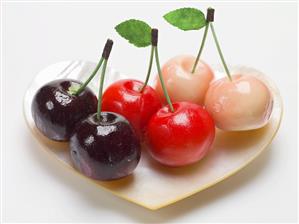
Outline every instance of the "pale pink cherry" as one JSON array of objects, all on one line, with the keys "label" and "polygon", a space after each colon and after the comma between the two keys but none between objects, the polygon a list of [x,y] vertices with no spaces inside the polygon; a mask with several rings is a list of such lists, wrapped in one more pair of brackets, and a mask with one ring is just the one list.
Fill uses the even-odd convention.
[{"label": "pale pink cherry", "polygon": [[226,77],[212,82],[207,92],[205,99],[205,104],[206,108],[214,120],[217,127],[223,130],[230,131],[240,131],[256,129],[263,127],[268,123],[272,110],[273,101],[271,92],[265,84],[260,80],[251,75],[242,74],[232,75],[232,82]]},{"label": "pale pink cherry", "polygon": [[[162,74],[168,92],[172,101],[175,102],[182,101],[186,101],[198,104],[203,105],[206,92],[208,88],[210,83],[214,79],[214,74],[211,68],[207,64],[202,61],[199,61],[193,74],[191,72],[195,61],[195,57],[187,55],[180,55],[182,56],[177,56],[169,60],[162,68]],[[158,76],[157,75],[154,85],[154,87],[163,102],[166,102]]]}]

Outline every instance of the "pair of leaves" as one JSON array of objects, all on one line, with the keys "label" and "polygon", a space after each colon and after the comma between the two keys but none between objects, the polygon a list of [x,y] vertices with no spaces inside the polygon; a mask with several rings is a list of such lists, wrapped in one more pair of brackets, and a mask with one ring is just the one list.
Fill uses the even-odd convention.
[{"label": "pair of leaves", "polygon": [[[146,23],[139,20],[131,19],[121,23],[115,27],[116,31],[124,38],[137,47],[146,47],[151,45],[151,27]],[[191,30],[198,30],[205,26],[206,22],[204,14],[200,10],[193,8],[182,8],[170,12],[164,15],[164,19],[172,25],[177,27],[182,30],[186,31]]]}]

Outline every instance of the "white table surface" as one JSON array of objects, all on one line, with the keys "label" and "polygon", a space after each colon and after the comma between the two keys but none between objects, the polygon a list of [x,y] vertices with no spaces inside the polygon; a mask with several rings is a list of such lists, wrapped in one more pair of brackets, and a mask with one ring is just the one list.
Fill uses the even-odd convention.
[{"label": "white table surface", "polygon": [[[158,222],[233,222],[296,221],[297,176],[296,164],[297,160],[296,131],[297,117],[297,83],[296,79],[297,71],[297,8],[295,3],[205,3],[199,2],[193,3],[94,3],[11,3],[5,2],[3,10],[3,81],[1,90],[3,95],[3,132],[2,165],[3,179],[3,221],[92,222],[134,222],[139,223]],[[211,188],[175,204],[157,211],[150,211],[116,197],[81,178],[52,159],[38,147],[27,129],[22,112],[23,95],[30,82],[39,70],[50,64],[63,60],[76,59],[96,61],[99,57],[104,43],[107,37],[113,38],[115,43],[109,64],[124,73],[142,79],[146,71],[150,49],[136,49],[118,36],[112,27],[127,18],[139,18],[160,29],[159,51],[161,63],[178,54],[196,54],[203,31],[183,32],[168,25],[160,16],[173,9],[185,6],[199,7],[203,10],[210,5],[216,9],[215,20],[215,27],[228,63],[234,65],[241,64],[256,67],[270,76],[279,86],[284,101],[285,111],[280,131],[267,151],[246,168],[235,175]],[[210,33],[202,59],[213,65],[220,62]]]}]

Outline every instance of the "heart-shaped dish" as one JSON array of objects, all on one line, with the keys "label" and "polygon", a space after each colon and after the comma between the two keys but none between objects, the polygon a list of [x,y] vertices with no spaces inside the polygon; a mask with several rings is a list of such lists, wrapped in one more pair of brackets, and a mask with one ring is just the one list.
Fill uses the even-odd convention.
[{"label": "heart-shaped dish", "polygon": [[[146,150],[143,150],[142,158],[133,175],[127,177],[123,179],[107,182],[96,181],[88,178],[90,181],[120,197],[150,209],[155,210],[176,202],[203,190],[229,177],[239,171],[256,158],[265,150],[275,136],[279,128],[282,116],[283,107],[281,98],[278,90],[274,84],[262,73],[250,68],[244,67],[234,67],[231,72],[244,72],[256,76],[261,79],[267,84],[271,91],[274,99],[273,110],[270,121],[265,127],[254,131],[232,132],[216,131],[216,135],[215,142],[212,149],[204,159],[193,165],[181,168],[170,168],[162,166],[154,161],[147,155]],[[39,87],[48,82],[55,79],[66,78],[78,79],[83,81],[91,73],[96,63],[79,61],[65,61],[50,66],[40,72],[34,79],[28,88],[24,98],[24,113],[28,126],[32,133],[33,139],[37,140],[41,148],[48,152],[56,159],[60,161],[67,167],[73,170],[75,173],[85,177],[74,169],[71,162],[68,147],[68,143],[60,143],[52,141],[43,136],[36,128],[31,113],[31,103],[34,96]],[[105,83],[105,87],[115,81],[126,77],[108,67]],[[95,77],[89,86],[96,92],[99,77]],[[215,72],[216,76],[223,75],[219,72]]]}]

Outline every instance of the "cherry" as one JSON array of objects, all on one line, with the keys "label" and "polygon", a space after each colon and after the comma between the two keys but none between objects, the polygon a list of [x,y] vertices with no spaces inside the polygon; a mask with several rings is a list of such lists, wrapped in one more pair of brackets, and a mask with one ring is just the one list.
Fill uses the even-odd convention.
[{"label": "cherry", "polygon": [[67,141],[73,132],[77,122],[85,118],[96,111],[97,98],[89,88],[85,88],[79,95],[72,94],[71,89],[76,88],[82,84],[77,81],[68,79],[63,79],[50,82],[40,88],[35,95],[32,104],[32,115],[37,128],[47,137],[53,140],[60,141]]},{"label": "cherry", "polygon": [[[193,65],[196,59],[192,56],[188,56],[182,55],[183,56],[178,56],[171,59],[164,64],[162,68],[162,73],[168,93],[173,101],[187,101],[202,105],[204,104],[204,99],[205,95],[210,83],[214,79],[214,74],[211,68],[207,64],[202,61],[201,60],[193,73],[191,71]],[[154,88],[158,94],[162,102],[166,103],[165,97],[163,93],[162,87],[159,80],[159,76],[157,75],[154,86]]]},{"label": "cherry", "polygon": [[156,112],[151,118],[147,127],[146,136],[146,141],[148,145],[150,155],[156,160],[162,164],[175,167],[182,166],[194,163],[203,158],[209,150],[213,142],[215,135],[215,126],[213,120],[206,110],[196,104],[188,102],[176,102],[173,105],[167,91],[161,72],[159,61],[157,46],[158,30],[154,29],[152,37],[155,41],[155,55],[157,68],[162,88],[168,104]]},{"label": "cherry", "polygon": [[242,74],[232,75],[232,81],[225,77],[216,81],[211,84],[206,96],[205,102],[206,108],[210,113],[214,119],[217,127],[227,131],[233,131],[250,130],[260,128],[266,125],[269,121],[272,110],[273,101],[272,96],[267,86],[263,82],[251,75]]},{"label": "cherry", "polygon": [[218,128],[228,131],[235,131],[250,130],[260,128],[266,125],[269,121],[272,110],[273,99],[268,87],[260,80],[252,76],[244,74],[237,74],[232,76],[227,66],[222,53],[219,42],[216,35],[213,23],[210,24],[211,29],[216,46],[228,78],[223,78],[211,84],[206,95],[205,102],[206,107],[213,117]]},{"label": "cherry", "polygon": [[75,168],[88,177],[99,180],[112,180],[124,177],[131,174],[136,167],[140,159],[141,149],[139,140],[129,121],[119,114],[111,112],[102,112],[102,94],[104,79],[107,63],[113,43],[112,40],[108,39],[103,52],[102,56],[104,63],[101,76],[99,92],[97,113],[91,115],[77,124],[75,131],[70,140],[70,148],[71,158]]},{"label": "cherry", "polygon": [[103,58],[101,58],[89,78],[82,84],[81,82],[69,79],[54,80],[46,84],[39,89],[35,95],[32,104],[32,115],[37,128],[47,137],[53,140],[60,141],[68,141],[73,132],[76,125],[79,121],[96,112],[97,108],[97,98],[87,86],[89,83],[97,73],[103,62]]},{"label": "cherry", "polygon": [[123,115],[132,125],[137,133],[141,137],[148,122],[152,115],[162,106],[157,94],[156,93],[153,88],[147,85],[144,87],[143,91],[140,91],[144,85],[141,81],[135,80],[127,79],[125,80],[120,80],[110,85],[106,90],[103,95],[102,107],[103,111],[111,111]]},{"label": "cherry", "polygon": [[174,112],[171,111],[168,105],[160,109],[151,119],[148,125],[147,134],[147,139],[150,149],[149,151],[153,158],[164,165],[177,167],[191,164],[198,161],[204,157],[209,150],[213,142],[215,135],[215,128],[213,120],[206,110],[200,106],[189,102],[173,103]]},{"label": "cherry", "polygon": [[110,112],[101,112],[101,116],[98,120],[95,113],[79,123],[74,134],[71,138],[70,142],[71,154],[71,158],[75,167],[82,173],[91,178],[101,180],[111,180],[120,178],[131,174],[136,167],[140,159],[141,150],[139,141],[130,124],[125,118],[118,114]]},{"label": "cherry", "polygon": [[[162,105],[159,97],[155,90],[150,86],[148,84],[152,67],[153,58],[154,54],[154,48],[152,44],[149,65],[145,81],[144,83],[140,81],[136,80],[128,79],[124,80],[120,80],[110,85],[106,90],[103,95],[102,107],[104,111],[110,111],[118,113],[126,117],[133,126],[138,135],[142,139],[143,134],[146,126],[148,122],[151,117]],[[132,33],[132,36],[136,36],[138,32],[136,33]]]}]

